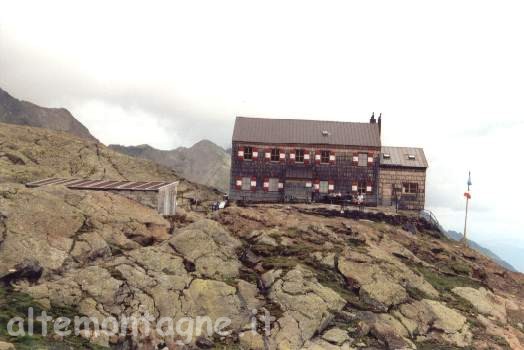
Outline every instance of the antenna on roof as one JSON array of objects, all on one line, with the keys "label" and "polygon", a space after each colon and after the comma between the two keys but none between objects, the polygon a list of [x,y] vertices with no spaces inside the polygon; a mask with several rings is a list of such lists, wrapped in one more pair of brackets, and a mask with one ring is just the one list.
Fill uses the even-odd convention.
[{"label": "antenna on roof", "polygon": [[381,128],[382,114],[381,112],[378,118],[378,123],[379,133],[379,137],[381,134]]},{"label": "antenna on roof", "polygon": [[370,123],[372,124],[376,123],[375,116],[374,117],[374,112],[373,112],[371,117],[370,119]]}]

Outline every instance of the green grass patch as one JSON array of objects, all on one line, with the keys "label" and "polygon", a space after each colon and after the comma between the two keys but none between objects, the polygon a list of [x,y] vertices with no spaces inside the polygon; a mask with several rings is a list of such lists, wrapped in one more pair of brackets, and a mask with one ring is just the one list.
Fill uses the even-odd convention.
[{"label": "green grass patch", "polygon": [[[0,287],[0,339],[14,344],[17,349],[27,350],[40,348],[61,349],[90,349],[95,350],[104,348],[89,343],[88,341],[80,337],[71,336],[66,338],[59,342],[47,337],[42,336],[42,324],[35,319],[44,309],[27,294]],[[29,308],[33,308],[34,318],[34,335],[30,336],[13,337],[8,334],[8,321],[15,317],[20,317],[25,320],[25,331],[27,331],[27,316]],[[59,317],[68,317],[72,320],[77,314],[73,308],[62,307],[60,308],[56,307],[51,310],[46,311],[48,315],[54,318]],[[51,336],[53,328],[53,322],[49,322],[47,326],[47,334]]]},{"label": "green grass patch", "polygon": [[421,273],[428,283],[429,283],[436,289],[440,292],[447,292],[451,291],[454,287],[470,287],[477,288],[481,287],[481,283],[478,282],[466,276],[456,275],[451,275],[440,273],[430,268],[421,266],[416,266],[415,269]]},{"label": "green grass patch", "polygon": [[458,261],[451,263],[451,268],[455,273],[468,276],[471,272],[471,267],[467,264],[463,262]]}]

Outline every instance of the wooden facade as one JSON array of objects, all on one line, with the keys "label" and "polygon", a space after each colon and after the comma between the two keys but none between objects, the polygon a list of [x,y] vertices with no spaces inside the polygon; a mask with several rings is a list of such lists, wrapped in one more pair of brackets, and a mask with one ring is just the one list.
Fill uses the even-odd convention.
[{"label": "wooden facade", "polygon": [[386,148],[393,153],[393,159],[389,158],[382,162],[384,151],[380,143],[381,119],[377,121],[372,117],[369,123],[349,123],[314,121],[260,119],[256,118],[237,118],[232,142],[230,188],[230,199],[251,202],[302,202],[319,201],[331,196],[355,197],[360,194],[364,194],[365,204],[371,206],[396,204],[403,185],[408,184],[401,202],[402,209],[423,209],[425,198],[425,173],[427,166],[422,150],[417,149],[416,162],[411,162],[411,154],[402,154],[413,149],[401,148]]},{"label": "wooden facade", "polygon": [[[365,187],[366,201],[369,205],[377,205],[377,198],[376,183],[378,172],[378,161],[380,152],[379,148],[336,147],[324,145],[286,145],[254,144],[234,142],[232,150],[231,183],[230,198],[234,200],[242,200],[263,202],[286,201],[317,201],[330,194],[357,194],[358,190]],[[259,155],[253,159],[245,159],[239,156],[248,146]],[[318,156],[324,152],[330,152],[331,160],[327,162],[318,161]],[[278,161],[271,160],[271,153],[277,150],[283,155]],[[301,161],[295,161],[297,150],[303,150],[305,159]],[[275,188],[270,188],[269,183],[272,178],[278,180],[279,186]],[[366,165],[360,165],[355,159],[366,157]],[[248,187],[242,187],[242,182],[248,178],[252,184]],[[319,185],[327,181],[327,191]]]}]

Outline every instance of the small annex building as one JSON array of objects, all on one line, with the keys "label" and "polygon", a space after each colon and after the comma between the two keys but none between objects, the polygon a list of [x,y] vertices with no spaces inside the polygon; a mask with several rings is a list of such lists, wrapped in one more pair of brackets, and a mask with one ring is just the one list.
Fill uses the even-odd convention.
[{"label": "small annex building", "polygon": [[426,171],[429,166],[422,148],[406,147],[397,147],[383,146],[382,148],[378,181],[380,205],[385,206],[398,206],[399,209],[406,209],[411,210],[424,208],[425,200],[426,178]]},{"label": "small annex building", "polygon": [[27,183],[26,186],[32,188],[55,185],[61,185],[73,190],[105,191],[115,193],[136,201],[155,210],[160,214],[164,216],[170,216],[175,215],[177,204],[177,195],[178,181],[171,182],[153,181],[129,181],[107,180],[72,179],[56,178],[49,178]]}]

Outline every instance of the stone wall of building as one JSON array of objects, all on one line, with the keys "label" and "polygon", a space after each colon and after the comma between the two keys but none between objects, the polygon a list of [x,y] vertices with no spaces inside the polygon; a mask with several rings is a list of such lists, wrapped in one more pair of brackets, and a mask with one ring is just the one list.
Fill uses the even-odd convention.
[{"label": "stone wall of building", "polygon": [[406,183],[416,183],[418,186],[418,193],[412,194],[401,193],[399,204],[399,209],[417,210],[424,209],[425,205],[426,175],[426,169],[394,167],[387,167],[381,166],[379,173],[378,187],[379,199],[379,205],[388,206],[396,206],[396,200],[395,191],[402,192],[403,184]]}]

